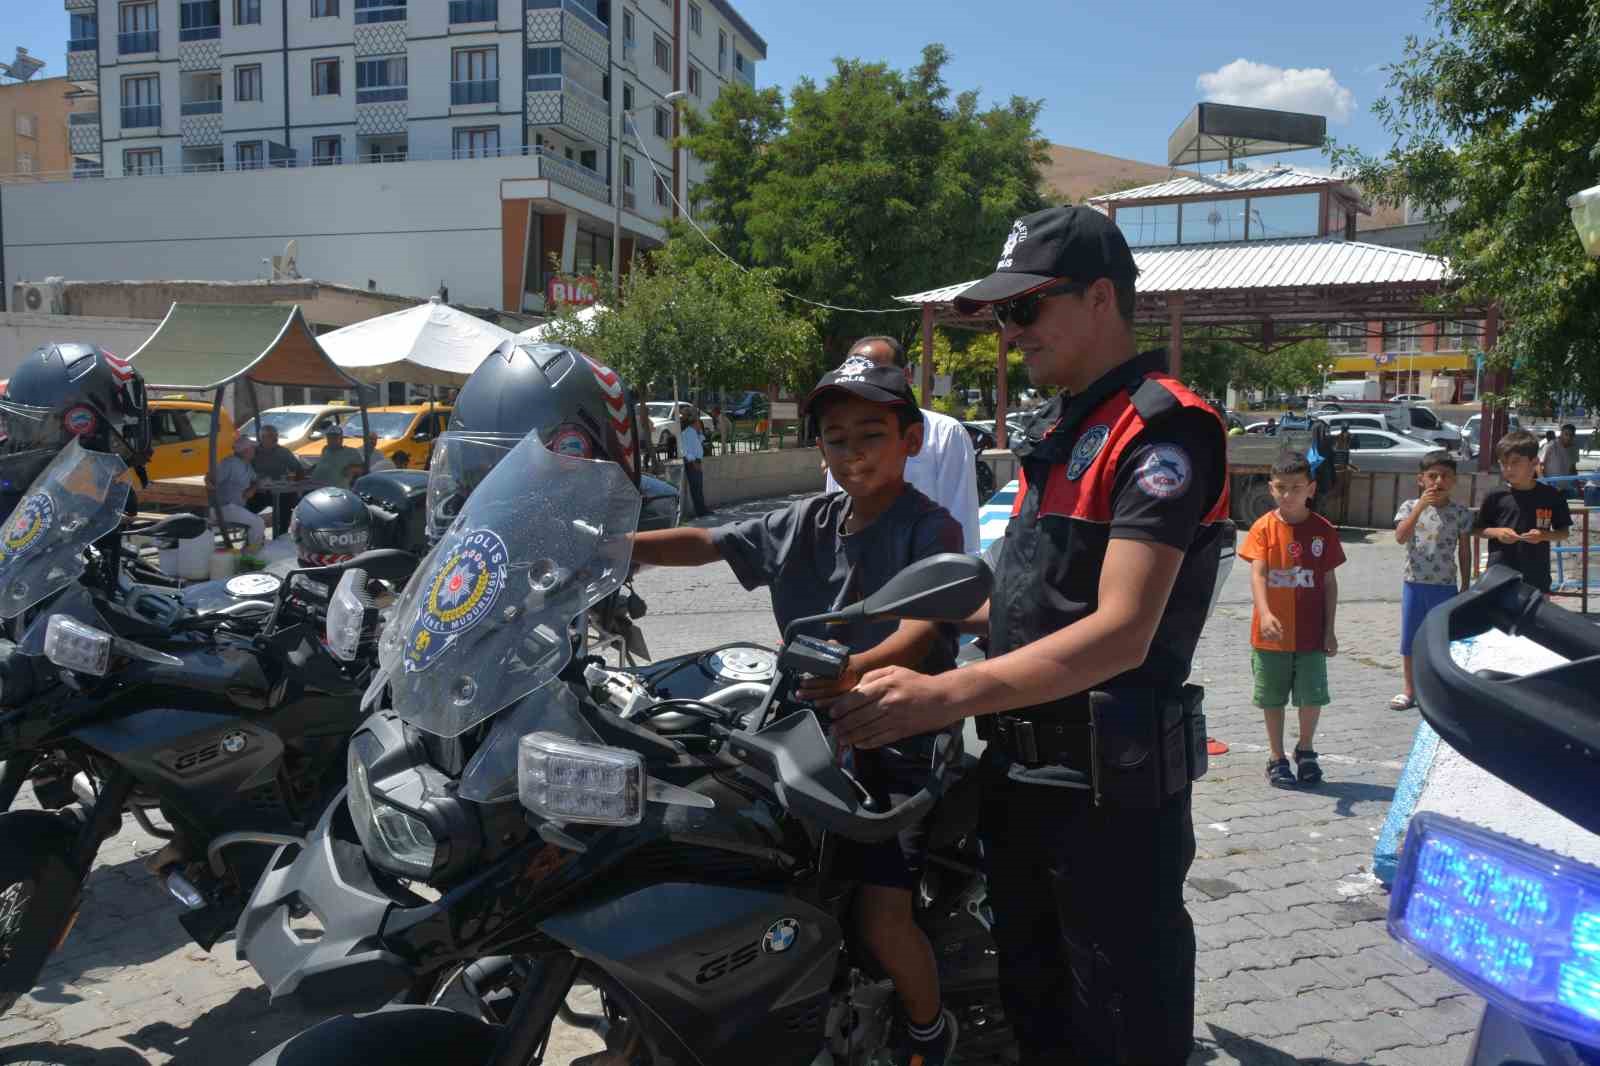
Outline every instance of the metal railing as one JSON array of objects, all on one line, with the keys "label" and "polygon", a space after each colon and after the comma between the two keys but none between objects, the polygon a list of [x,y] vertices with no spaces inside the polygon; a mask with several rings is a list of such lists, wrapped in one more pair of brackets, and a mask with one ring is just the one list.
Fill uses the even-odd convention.
[{"label": "metal railing", "polygon": [[734,70],[734,76],[748,87],[754,88],[755,84],[755,79],[753,65],[748,60],[742,68],[736,66]]},{"label": "metal railing", "polygon": [[406,3],[387,2],[363,7],[358,4],[354,12],[354,24],[366,24],[405,20],[408,16]]},{"label": "metal railing", "polygon": [[610,196],[605,178],[597,172],[555,154],[551,151],[536,147],[532,151],[539,159],[540,175],[604,202],[609,202]]},{"label": "metal railing", "polygon": [[218,114],[222,113],[223,103],[222,99],[211,99],[213,100],[183,101],[180,105],[180,113],[184,116]]},{"label": "metal railing", "polygon": [[386,86],[358,89],[356,93],[356,100],[357,104],[404,101],[408,100],[408,86]]},{"label": "metal railing", "polygon": [[600,19],[597,14],[584,5],[580,0],[526,0],[526,10],[559,9],[575,15],[582,21],[598,32],[609,37],[609,27],[605,21]]},{"label": "metal railing", "polygon": [[154,30],[123,32],[118,34],[118,51],[122,55],[151,52],[157,52],[159,48],[159,30]]},{"label": "metal railing", "polygon": [[548,75],[530,75],[526,80],[526,88],[528,92],[560,91],[572,93],[586,103],[609,115],[609,105],[601,95],[589,89],[570,77],[558,74]]},{"label": "metal railing", "polygon": [[121,125],[124,129],[150,127],[159,127],[161,123],[161,109],[159,105],[152,106],[125,106],[121,108]]},{"label": "metal railing", "polygon": [[450,24],[457,24],[477,22],[493,22],[498,20],[498,0],[450,0],[448,18]]},{"label": "metal railing", "polygon": [[179,42],[213,39],[219,39],[221,35],[221,27],[219,23],[214,25],[194,26],[179,29]]},{"label": "metal railing", "polygon": [[93,51],[98,50],[98,36],[92,37],[71,38],[67,40],[66,48],[67,52],[82,51]]},{"label": "metal railing", "polygon": [[499,80],[474,80],[472,81],[451,81],[451,102],[453,106],[499,102]]}]

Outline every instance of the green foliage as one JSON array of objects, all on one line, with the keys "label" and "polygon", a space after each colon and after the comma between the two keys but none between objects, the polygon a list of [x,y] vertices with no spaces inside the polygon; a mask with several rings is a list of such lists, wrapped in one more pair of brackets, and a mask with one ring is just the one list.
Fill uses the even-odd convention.
[{"label": "green foliage", "polygon": [[[1325,340],[1299,341],[1265,353],[1207,329],[1185,331],[1183,350],[1183,378],[1205,395],[1223,396],[1230,386],[1238,390],[1277,393],[1302,392],[1319,386],[1324,376],[1324,367],[1331,361]],[[1154,347],[1159,342],[1148,336],[1140,349]]]},{"label": "green foliage", "polygon": [[[703,219],[719,244],[738,261],[776,269],[784,288],[816,300],[848,307],[888,308],[897,296],[979,276],[989,270],[1013,218],[1045,206],[1037,187],[1048,146],[1036,132],[1041,102],[1014,97],[1007,105],[979,111],[976,91],[952,95],[942,76],[949,55],[941,45],[928,45],[918,66],[902,73],[879,63],[840,59],[823,86],[802,77],[786,100],[775,90],[753,91],[737,83],[726,88],[704,116],[686,110],[684,144],[708,164],[707,181],[699,187]],[[860,335],[886,333],[910,343],[919,327],[915,312],[890,316],[825,311],[817,322],[829,360],[834,361]]]},{"label": "green foliage", "polygon": [[1397,203],[1406,197],[1442,224],[1442,232],[1430,249],[1447,257],[1461,284],[1455,302],[1480,307],[1499,301],[1505,314],[1491,366],[1516,366],[1515,393],[1538,404],[1555,395],[1576,393],[1590,404],[1600,403],[1600,266],[1586,258],[1569,220],[1565,199],[1600,177],[1600,3],[1595,0],[1533,0],[1491,5],[1468,0],[1432,0],[1436,36],[1426,41],[1410,38],[1401,61],[1389,68],[1391,95],[1373,106],[1392,138],[1392,148],[1380,158],[1347,147],[1334,149],[1333,158],[1379,200]]},{"label": "green foliage", "polygon": [[[630,385],[642,389],[652,382],[694,383],[709,387],[742,388],[752,381],[776,381],[800,392],[812,386],[817,375],[811,372],[819,344],[813,322],[788,310],[773,286],[770,271],[744,272],[726,260],[682,255],[670,245],[647,256],[624,278],[621,307],[603,309],[586,322],[578,320],[575,309],[562,306],[552,319],[551,340],[577,348],[617,370]],[[601,277],[600,291],[610,291],[610,277]]]}]

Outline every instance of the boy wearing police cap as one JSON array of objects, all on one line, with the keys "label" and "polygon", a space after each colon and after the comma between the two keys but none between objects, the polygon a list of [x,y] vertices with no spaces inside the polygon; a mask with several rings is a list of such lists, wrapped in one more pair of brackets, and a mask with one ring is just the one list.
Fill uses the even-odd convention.
[{"label": "boy wearing police cap", "polygon": [[869,749],[974,716],[988,741],[981,769],[983,832],[1007,1017],[1016,1025],[1025,1063],[1090,1062],[1177,1064],[1186,1061],[1192,1042],[1195,938],[1181,891],[1194,851],[1189,782],[1203,770],[1204,730],[1197,689],[1185,684],[1215,579],[1228,508],[1224,426],[1213,410],[1166,372],[1164,352],[1136,353],[1133,330],[1135,261],[1116,225],[1092,209],[1071,206],[1038,212],[1015,221],[994,272],[956,299],[964,314],[990,307],[1008,343],[1021,349],[1033,383],[1062,389],[1016,445],[1023,482],[998,554],[992,598],[965,626],[990,638],[989,660],[935,679],[900,666],[875,669],[830,707],[839,740]]},{"label": "boy wearing police cap", "polygon": [[[871,595],[899,571],[926,556],[963,550],[962,526],[944,509],[905,481],[905,462],[923,446],[923,419],[902,370],[854,355],[824,377],[806,399],[806,414],[815,422],[824,463],[842,490],[812,496],[758,518],[709,529],[688,527],[635,534],[632,558],[642,564],[688,566],[726,560],[747,590],[767,585],[780,630],[794,619],[835,611]],[[914,920],[913,895],[921,879],[925,831],[920,824],[902,833],[899,840],[872,845],[841,844],[841,857],[861,883],[855,912],[860,935],[894,982],[907,1023],[898,1061],[923,1066],[943,1066],[956,1045],[955,1017],[942,1008],[936,963],[928,940]],[[798,629],[800,633],[842,643],[851,652],[840,679],[809,679],[797,690],[800,698],[824,701],[850,689],[863,675],[890,665],[914,666],[928,674],[954,667],[954,629],[928,622],[890,620]],[[852,752],[853,768],[865,786],[889,804],[903,803],[925,781],[937,732],[913,731],[890,751]]]}]

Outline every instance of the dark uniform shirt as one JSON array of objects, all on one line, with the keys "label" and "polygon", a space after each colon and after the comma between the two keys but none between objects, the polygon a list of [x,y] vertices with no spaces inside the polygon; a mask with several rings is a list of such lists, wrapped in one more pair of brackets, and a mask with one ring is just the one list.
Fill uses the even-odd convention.
[{"label": "dark uniform shirt", "polygon": [[[1561,492],[1552,486],[1536,482],[1530,489],[1520,490],[1505,486],[1488,493],[1477,513],[1473,529],[1508,528],[1519,534],[1533,530],[1560,531],[1571,529],[1571,516],[1567,501]],[[1488,563],[1506,565],[1520,571],[1525,581],[1546,593],[1551,589],[1551,546],[1549,542],[1504,544],[1491,540],[1488,544]]]},{"label": "dark uniform shirt", "polygon": [[[990,616],[990,655],[1001,655],[1074,623],[1095,611],[1104,557],[1111,539],[1145,540],[1185,550],[1186,555],[1144,664],[1097,687],[1174,690],[1185,682],[1215,584],[1223,535],[1229,535],[1225,429],[1216,413],[1179,382],[1165,374],[1165,352],[1155,350],[1114,369],[1078,395],[1058,397],[1036,417],[1015,449],[1022,466],[1022,485],[997,561]],[[1084,693],[1022,712],[1061,713],[1082,722],[1088,703]]]}]

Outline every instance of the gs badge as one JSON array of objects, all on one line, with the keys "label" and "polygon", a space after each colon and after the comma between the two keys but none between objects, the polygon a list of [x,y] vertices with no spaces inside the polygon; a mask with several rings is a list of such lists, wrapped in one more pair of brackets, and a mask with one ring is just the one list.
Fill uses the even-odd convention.
[{"label": "gs badge", "polygon": [[426,668],[453,640],[480,623],[492,610],[507,581],[508,552],[501,538],[494,531],[481,529],[468,532],[435,569],[417,614],[407,632],[404,659],[406,671],[419,671]]},{"label": "gs badge", "polygon": [[1074,446],[1068,465],[1066,475],[1069,480],[1077,480],[1084,474],[1103,448],[1109,435],[1109,426],[1105,424],[1098,424],[1085,431]]},{"label": "gs badge", "polygon": [[26,498],[17,506],[0,534],[0,562],[18,558],[39,546],[46,532],[52,527],[54,519],[54,501],[47,493],[34,493]]}]

